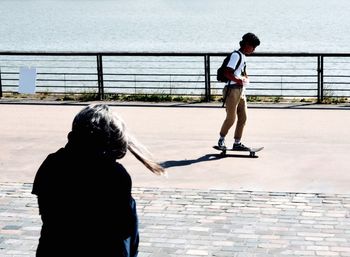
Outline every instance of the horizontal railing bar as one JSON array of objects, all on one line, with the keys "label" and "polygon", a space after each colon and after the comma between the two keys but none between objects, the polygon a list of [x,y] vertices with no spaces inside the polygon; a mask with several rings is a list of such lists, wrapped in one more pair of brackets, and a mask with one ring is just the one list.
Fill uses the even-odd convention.
[{"label": "horizontal railing bar", "polygon": [[[156,73],[152,74],[148,73],[104,73],[104,75],[109,76],[185,76],[183,77],[192,76],[204,76],[204,74],[184,74],[170,73],[164,74]],[[317,77],[317,75],[313,75],[307,74],[309,75],[299,74],[267,74],[263,75],[257,74],[251,74],[250,77]],[[97,75],[97,73],[65,73],[59,72],[55,73],[49,72],[51,73],[45,72],[40,72],[36,74],[39,75],[75,75],[79,76],[88,75],[90,76]],[[350,77],[350,76],[346,75],[326,75],[323,77],[330,77],[328,78],[337,77]],[[2,72],[2,75],[19,75],[19,72]],[[216,77],[216,75],[212,75],[209,77]]]},{"label": "horizontal railing bar", "polygon": [[341,85],[350,85],[350,83],[348,82],[327,82],[327,81],[322,84],[326,85],[330,85],[334,84]]},{"label": "horizontal railing bar", "polygon": [[[197,70],[201,68],[199,67],[170,67],[172,68],[167,67],[163,68],[164,67],[126,67],[122,66],[124,67],[104,67],[104,69],[140,69],[142,68],[144,70],[170,70],[168,69],[177,70]],[[85,66],[66,66],[62,67],[56,66],[35,66],[35,68],[46,69],[94,69],[97,67]],[[19,68],[19,66],[0,66],[3,68]]]},{"label": "horizontal railing bar", "polygon": [[327,78],[339,78],[337,77],[342,78],[350,78],[350,76],[348,75],[325,75],[322,77]]},{"label": "horizontal railing bar", "polygon": [[203,90],[206,88],[204,87],[199,87],[196,88],[192,87],[175,87],[177,88],[169,87],[160,87],[162,88],[156,87],[131,87],[133,86],[117,87],[106,86],[103,88],[116,89],[150,89],[167,90]]},{"label": "horizontal railing bar", "polygon": [[275,91],[312,91],[317,90],[317,87],[313,88],[297,88],[293,89],[289,88],[281,88],[283,89],[279,88],[251,88],[247,89],[247,92],[252,91],[272,91],[270,90]]},{"label": "horizontal railing bar", "polygon": [[[18,52],[7,51],[3,52],[0,52],[0,55],[17,56],[23,55],[24,56],[34,56],[32,55],[39,56],[94,56],[98,55],[107,56],[200,56],[207,55],[204,53],[193,53],[195,52],[187,53],[163,52],[139,52],[141,53],[133,52],[24,52]],[[222,54],[225,55],[225,53]]]},{"label": "horizontal railing bar", "polygon": [[[167,83],[203,83],[206,81],[202,80],[195,81],[181,80],[170,80],[172,81],[166,80],[136,80],[138,82],[155,83],[160,83],[158,82]],[[135,82],[135,80],[107,80],[105,78],[104,82]]]},{"label": "horizontal railing bar", "polygon": [[[170,73],[164,74],[156,73],[158,74],[142,73],[104,73],[104,75],[109,76],[114,76],[112,75],[119,76],[204,76],[204,74],[184,74]],[[45,72],[40,72],[36,74],[39,75],[95,75],[96,77],[97,73],[65,73],[59,72],[55,73],[49,72],[51,73]],[[19,72],[2,72],[2,75],[19,75]]]},{"label": "horizontal railing bar", "polygon": [[[170,80],[172,81],[166,80],[125,80],[119,79],[121,80],[103,80],[106,82],[123,82],[132,83],[136,82],[149,83],[204,83],[204,80],[189,81],[187,80]],[[251,84],[313,84],[317,83],[316,81],[312,81],[308,82],[304,81],[282,81],[284,82],[278,81],[252,81]],[[98,80],[96,79],[64,79],[66,80],[60,79],[37,79],[37,81],[64,82],[95,82]],[[18,81],[18,79],[12,78],[8,78],[6,79],[2,79],[2,81]],[[332,82],[334,84],[347,84],[344,82]],[[324,84],[331,84],[331,82],[325,82]]]},{"label": "horizontal railing bar", "polygon": [[174,73],[164,74],[153,74],[147,73],[149,74],[143,73],[104,73],[104,75],[109,76],[203,76],[206,74],[178,74]]},{"label": "horizontal railing bar", "polygon": [[[205,88],[203,87],[175,87],[177,88],[171,87],[161,87],[163,88],[155,87],[149,87],[137,86],[139,87],[131,86],[105,86],[105,88],[109,88],[128,89],[137,89],[141,88],[148,89],[169,89],[173,90],[182,89],[190,89],[201,90]],[[316,88],[298,88],[292,89],[286,88],[280,89],[282,88],[250,88],[246,90],[248,91],[246,92],[253,91],[304,91],[313,91],[318,89]],[[96,86],[69,86],[69,87],[61,85],[60,86],[48,85],[37,85],[38,88],[64,88],[68,89],[81,88],[96,88]],[[325,91],[338,91],[336,90],[343,91],[347,91],[347,89],[325,89]],[[3,85],[3,87],[18,87],[18,85],[14,85],[6,84],[8,85]]]},{"label": "horizontal railing bar", "polygon": [[55,82],[53,81],[60,82],[65,82],[63,81],[68,82],[95,82],[98,80],[96,79],[64,79],[66,80],[60,79],[37,79],[37,81],[50,81]]},{"label": "horizontal railing bar", "polygon": [[281,81],[283,82],[279,81],[253,81],[249,83],[252,84],[315,84],[318,82],[316,81],[310,81],[308,82],[304,81],[300,82],[302,81],[297,82],[299,81]]},{"label": "horizontal railing bar", "polygon": [[[231,52],[168,52],[49,52],[30,52],[22,51],[24,52],[5,51],[1,51],[0,55],[15,55],[34,56],[32,55],[41,56],[95,56],[99,55],[104,56],[224,56],[229,54]],[[250,55],[253,56],[280,57],[292,57],[296,56],[303,57],[315,57],[319,56],[330,57],[350,57],[350,53],[326,53],[316,52],[312,53],[308,52],[301,52],[297,53],[287,52],[257,52]]]},{"label": "horizontal railing bar", "polygon": [[[267,74],[263,75],[257,74],[250,74],[249,77],[313,77],[317,78],[317,75],[310,75],[294,74],[284,74],[286,75],[282,74],[281,75],[275,74]],[[212,75],[209,77],[215,77],[216,79],[216,75]]]}]

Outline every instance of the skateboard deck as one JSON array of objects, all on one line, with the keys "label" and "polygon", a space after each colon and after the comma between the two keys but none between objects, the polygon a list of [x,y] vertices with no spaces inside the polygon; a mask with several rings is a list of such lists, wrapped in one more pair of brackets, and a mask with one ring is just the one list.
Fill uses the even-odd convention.
[{"label": "skateboard deck", "polygon": [[229,151],[245,152],[249,152],[249,156],[251,157],[255,157],[255,153],[260,151],[264,149],[264,147],[259,147],[257,148],[251,147],[245,150],[241,150],[229,148],[221,148],[217,146],[213,146],[214,149],[221,151],[221,155],[226,155],[226,152]]}]

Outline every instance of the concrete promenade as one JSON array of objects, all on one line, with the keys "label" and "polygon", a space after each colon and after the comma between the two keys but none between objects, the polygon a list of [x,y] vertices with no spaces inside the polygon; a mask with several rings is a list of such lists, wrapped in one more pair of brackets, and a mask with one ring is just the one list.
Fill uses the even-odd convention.
[{"label": "concrete promenade", "polygon": [[[148,147],[155,157],[168,170],[168,177],[155,177],[129,154],[121,161],[133,178],[134,189],[133,194],[137,201],[141,230],[140,257],[181,256],[350,256],[350,186],[349,157],[350,143],[349,130],[350,120],[349,105],[338,106],[298,105],[249,105],[249,116],[243,143],[252,146],[265,146],[264,150],[258,154],[259,158],[247,158],[246,154],[236,154],[223,158],[211,147],[216,143],[220,127],[225,115],[219,104],[207,104],[133,105],[108,103],[122,116],[135,136]],[[37,212],[36,199],[29,193],[36,170],[48,153],[55,151],[66,143],[66,136],[69,131],[73,117],[83,106],[79,104],[19,104],[0,101],[0,237],[0,256],[34,256],[41,222]]]}]

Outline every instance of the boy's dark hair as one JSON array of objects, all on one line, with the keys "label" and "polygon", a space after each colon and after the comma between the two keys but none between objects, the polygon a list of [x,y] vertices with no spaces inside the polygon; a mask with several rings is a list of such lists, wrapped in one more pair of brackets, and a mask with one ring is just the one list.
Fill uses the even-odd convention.
[{"label": "boy's dark hair", "polygon": [[255,34],[251,33],[246,33],[244,36],[243,34],[242,41],[240,41],[240,46],[242,47],[247,44],[252,46],[255,47],[259,46],[260,45],[260,41],[258,37]]}]

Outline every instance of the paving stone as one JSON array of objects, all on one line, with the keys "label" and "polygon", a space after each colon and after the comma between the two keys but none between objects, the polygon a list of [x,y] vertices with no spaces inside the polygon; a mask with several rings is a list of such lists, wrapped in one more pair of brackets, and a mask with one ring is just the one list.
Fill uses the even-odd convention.
[{"label": "paving stone", "polygon": [[[240,257],[247,256],[253,257],[312,256],[350,256],[350,195],[328,194],[312,194],[277,192],[265,192],[218,190],[143,188],[134,188],[133,193],[138,205],[138,211],[140,222],[140,257],[169,257],[220,256]],[[40,232],[41,223],[36,198],[30,194],[32,185],[28,183],[0,183],[0,257],[14,256],[29,257],[35,256],[35,252]]]}]

